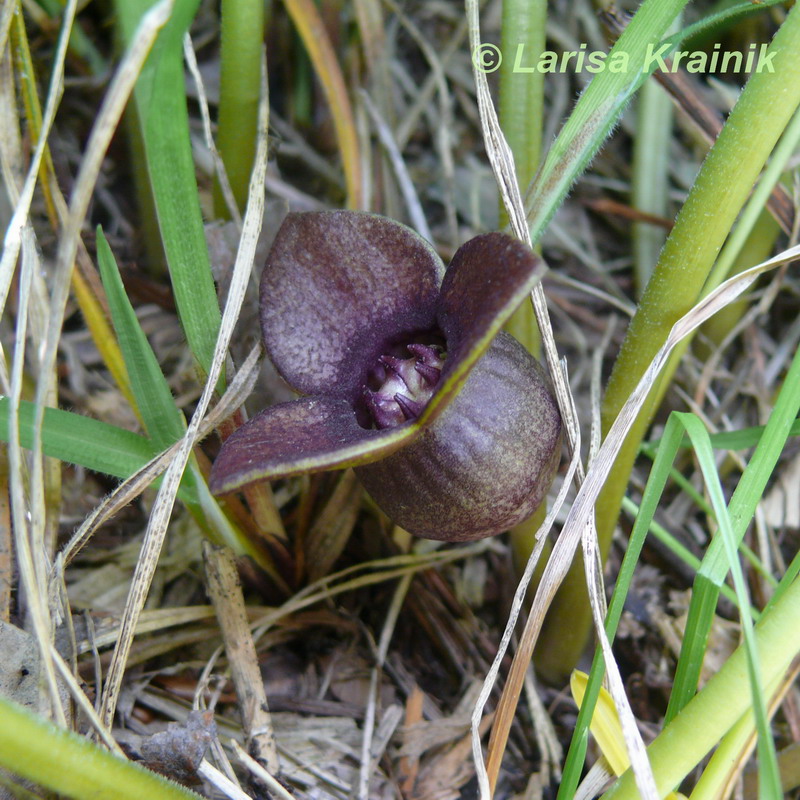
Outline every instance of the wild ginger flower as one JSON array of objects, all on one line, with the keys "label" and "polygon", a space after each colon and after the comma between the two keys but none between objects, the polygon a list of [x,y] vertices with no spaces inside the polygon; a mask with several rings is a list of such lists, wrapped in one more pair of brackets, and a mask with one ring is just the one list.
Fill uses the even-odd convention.
[{"label": "wild ginger flower", "polygon": [[387,218],[365,213],[336,211],[289,214],[279,231],[264,268],[260,291],[260,314],[264,344],[282,378],[305,397],[265,409],[227,438],[212,468],[211,489],[216,494],[227,493],[257,481],[352,466],[369,493],[388,516],[411,533],[428,538],[461,541],[498,534],[528,517],[541,503],[553,479],[560,458],[561,418],[540,366],[514,338],[499,330],[505,320],[528,294],[542,271],[541,261],[524,244],[499,232],[474,237],[457,251],[447,271],[434,249],[411,229]]}]

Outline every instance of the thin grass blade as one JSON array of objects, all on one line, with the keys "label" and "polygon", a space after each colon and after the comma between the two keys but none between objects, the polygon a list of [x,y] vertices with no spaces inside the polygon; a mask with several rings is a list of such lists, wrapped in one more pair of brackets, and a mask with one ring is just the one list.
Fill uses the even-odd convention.
[{"label": "thin grass blade", "polygon": [[158,450],[163,450],[179,439],[185,431],[185,419],[175,404],[173,396],[152,349],[141,327],[125,290],[114,255],[103,233],[102,228],[97,228],[97,256],[101,276],[108,299],[113,323],[131,382],[137,405],[147,432]]},{"label": "thin grass blade", "polygon": [[[737,554],[738,540],[733,528],[732,515],[726,504],[707,431],[700,419],[693,414],[676,412],[676,416],[691,438],[694,448],[716,515],[719,527],[714,542],[720,542],[727,568],[732,574],[740,609],[749,608],[749,598],[741,565]],[[780,778],[764,695],[765,687],[762,681],[751,617],[745,613],[741,617],[745,656],[758,734],[759,796],[763,800],[780,796]],[[691,615],[687,621],[685,638],[694,638]]]},{"label": "thin grass blade", "polygon": [[[190,348],[201,369],[207,373],[210,367],[221,317],[210,266],[199,202],[191,147],[183,68],[183,37],[196,11],[198,0],[177,0],[173,13],[158,38],[140,76],[135,92],[149,175],[156,206],[159,225],[179,315]],[[152,4],[151,0],[122,0],[114,3],[124,40],[128,42],[143,14]]]},{"label": "thin grass blade", "polygon": [[[768,422],[762,434],[755,451],[731,499],[728,512],[732,522],[734,537],[737,546],[743,537],[787,439],[795,425],[800,403],[800,349],[795,355]],[[695,632],[694,636],[685,636],[666,717],[668,722],[685,706],[696,690],[711,621],[716,610],[719,588],[727,575],[728,565],[721,539],[716,539],[709,547],[695,581],[689,611],[689,620]]]}]

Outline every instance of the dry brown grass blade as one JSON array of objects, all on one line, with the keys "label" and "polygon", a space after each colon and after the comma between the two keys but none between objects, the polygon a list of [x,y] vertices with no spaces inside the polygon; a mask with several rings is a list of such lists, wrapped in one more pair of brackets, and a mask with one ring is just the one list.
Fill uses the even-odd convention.
[{"label": "dry brown grass blade", "polygon": [[420,235],[429,241],[433,242],[433,237],[418,196],[407,168],[393,135],[385,119],[381,116],[380,112],[367,93],[362,90],[360,96],[382,144],[390,161],[406,205],[412,225]]},{"label": "dry brown grass blade", "polygon": [[243,791],[224,774],[216,768],[208,761],[204,759],[201,763],[198,769],[198,774],[211,784],[221,795],[232,800],[253,800],[250,796]]},{"label": "dry brown grass blade", "polygon": [[19,312],[17,316],[9,398],[9,460],[11,505],[16,561],[34,633],[41,655],[41,663],[49,696],[49,704],[56,721],[63,727],[67,727],[67,719],[61,696],[52,650],[50,645],[53,627],[46,586],[43,540],[45,513],[45,491],[30,490],[31,505],[26,505],[25,468],[19,437],[18,416],[21,397],[26,344],[28,333],[28,314],[31,301],[31,288],[34,274],[40,267],[32,228],[26,224],[22,230],[21,243],[22,256],[19,285]]},{"label": "dry brown grass blade", "polygon": [[[616,455],[652,384],[676,345],[717,311],[734,300],[754,282],[762,273],[800,257],[800,246],[785,251],[777,256],[728,280],[705,298],[675,324],[665,344],[659,351],[634,392],[624,406],[603,443],[569,512],[544,573],[517,651],[531,654],[546,610],[571,561],[571,557],[586,528],[592,525],[594,504]],[[624,698],[624,690],[607,638],[601,635],[600,640],[606,660],[611,692],[618,710],[621,710],[619,697]],[[621,713],[620,716],[632,765],[646,771],[650,768],[645,754],[630,745],[641,737],[629,727],[636,722]],[[603,622],[595,617],[595,625]]]},{"label": "dry brown grass blade", "polygon": [[383,0],[419,47],[430,67],[430,72],[419,92],[411,110],[398,124],[393,136],[398,151],[402,152],[419,114],[425,105],[421,101],[436,90],[439,117],[437,129],[433,132],[436,148],[441,162],[444,194],[443,198],[448,233],[453,244],[457,243],[459,236],[457,215],[455,205],[455,166],[453,152],[454,143],[452,133],[454,126],[452,93],[449,89],[445,72],[445,64],[460,43],[466,30],[462,21],[457,32],[441,53],[423,34],[412,20],[394,0]]},{"label": "dry brown grass blade", "polygon": [[[704,138],[709,146],[713,145],[722,128],[723,120],[717,111],[709,106],[682,68],[676,72],[657,70],[653,75],[670,95],[675,103],[686,113],[689,119]],[[784,232],[790,237],[796,214],[794,203],[787,190],[781,183],[777,183],[773,189],[767,203],[767,207]]]},{"label": "dry brown grass blade", "polygon": [[[17,188],[14,176],[7,161],[8,153],[5,147],[3,153],[3,168],[5,189],[9,194],[14,207],[14,213],[4,235],[2,260],[0,258],[0,310],[4,309],[22,242],[22,230],[28,221],[31,201],[46,149],[47,141],[63,91],[64,60],[66,56],[68,35],[62,35],[54,60],[54,66],[43,117],[39,139],[32,155],[25,181],[21,189]],[[73,1],[66,6],[64,13],[64,31],[69,31],[74,17],[76,3]],[[9,7],[14,3],[7,3]]]},{"label": "dry brown grass blade", "polygon": [[[496,710],[487,755],[487,762],[484,766],[480,740],[480,727],[483,717],[483,709],[489,698],[524,604],[528,586],[545,544],[546,538],[569,491],[579,463],[580,441],[573,454],[560,491],[537,535],[537,543],[531,554],[513,598],[512,607],[495,658],[483,684],[482,691],[472,716],[472,734],[473,752],[482,800],[490,800],[493,793],[493,783],[497,776],[508,736],[514,718],[519,697],[523,687],[535,640],[529,645],[524,636],[518,646],[500,701]],[[545,611],[555,593],[555,588],[545,602]],[[571,561],[571,550],[564,569],[564,575]],[[532,609],[528,626],[533,616]]]},{"label": "dry brown grass blade", "polygon": [[232,552],[227,548],[218,548],[205,541],[203,550],[209,593],[215,608],[221,631],[242,718],[243,727],[250,752],[258,762],[263,763],[271,774],[279,774],[280,768],[265,688],[245,608],[241,585]]},{"label": "dry brown grass blade", "polygon": [[395,590],[390,607],[386,616],[376,654],[376,663],[370,675],[369,697],[364,720],[360,770],[357,796],[358,800],[369,800],[370,778],[379,755],[374,753],[372,747],[380,678],[399,614],[414,575],[408,574],[402,577]]},{"label": "dry brown grass blade", "polygon": [[[29,219],[30,205],[46,146],[46,136],[50,131],[63,90],[63,78],[67,44],[77,6],[72,2],[66,7],[47,102],[41,137],[36,147],[22,189],[18,189],[15,175],[10,173],[9,159],[13,157],[4,146],[2,157],[6,189],[16,208],[5,234],[2,259],[0,263],[0,308],[4,308],[20,249],[22,254],[19,276],[19,298],[9,396],[9,485],[15,549],[20,583],[24,588],[27,608],[40,652],[50,706],[58,723],[66,727],[67,718],[59,685],[51,646],[52,624],[47,587],[47,548],[45,542],[48,521],[45,470],[40,449],[34,452],[33,477],[25,493],[25,466],[18,434],[18,418],[22,387],[26,343],[30,330],[37,354],[41,348],[36,324],[29,327],[29,322],[35,322],[37,312],[46,313],[46,301],[42,302],[41,269],[33,231]],[[45,363],[40,371],[37,392],[38,403],[42,405],[51,398],[54,370]],[[4,385],[6,369],[3,361]]]},{"label": "dry brown grass blade", "polygon": [[[330,575],[303,588],[278,608],[269,611],[253,623],[256,640],[274,626],[277,621],[289,615],[343,593],[352,591],[425,570],[440,567],[448,563],[467,559],[485,552],[492,546],[490,540],[481,540],[472,544],[455,549],[438,551],[424,555],[410,555],[396,556],[357,564]],[[361,571],[366,574],[351,578],[354,573]]]},{"label": "dry brown grass blade", "polygon": [[[51,300],[50,315],[41,367],[43,377],[52,374],[59,342],[70,282],[81,230],[103,159],[145,60],[158,33],[169,17],[173,0],[161,0],[146,13],[128,51],[123,58],[110,84],[87,141],[85,155],[78,170],[67,213],[59,239]],[[40,463],[42,423],[46,391],[45,380],[40,380],[37,385],[34,430],[34,488],[41,480],[35,465]]]},{"label": "dry brown grass blade", "polygon": [[[590,604],[597,635],[604,653],[611,692],[618,709],[637,784],[645,798],[657,798],[655,783],[642,739],[625,694],[621,678],[603,627],[605,608],[602,571],[593,514],[593,499],[586,515],[571,526],[565,524],[545,569],[497,709],[497,717],[489,744],[485,771],[482,763],[477,764],[479,783],[483,800],[491,799],[511,725],[537,637],[546,611],[567,572],[579,543],[582,547]],[[510,150],[504,139],[490,95],[485,73],[475,67],[474,72],[486,148],[514,233],[525,242],[531,244]],[[537,284],[532,294],[533,306],[542,336],[543,347],[565,426],[579,498],[584,495],[586,474],[579,458],[579,426],[566,377],[560,368],[542,287]],[[476,52],[480,45],[479,16],[477,2],[471,0],[467,3],[471,51]],[[478,718],[477,709],[473,721],[473,747],[476,759],[481,759],[475,725]],[[551,512],[538,535],[544,536],[552,523]],[[530,570],[530,562],[519,586],[527,588]],[[529,560],[538,559],[538,547]],[[591,472],[598,472],[596,461]]]},{"label": "dry brown grass blade", "polygon": [[[30,321],[36,314],[35,284],[39,266],[33,233],[28,217],[31,196],[37,173],[32,165],[23,188],[29,201],[20,207],[17,177],[23,172],[20,140],[16,117],[16,102],[9,60],[4,52],[3,96],[5,115],[2,142],[2,168],[6,192],[15,210],[5,235],[2,260],[0,264],[0,307],[4,307],[21,249],[22,253],[18,283],[18,310],[16,318],[11,373],[9,378],[4,352],[0,357],[1,389],[9,398],[10,433],[7,455],[7,478],[2,490],[8,490],[9,509],[7,533],[9,554],[14,546],[20,584],[24,589],[27,608],[41,656],[50,702],[60,723],[65,725],[65,716],[60,701],[54,665],[48,648],[51,626],[47,597],[41,586],[42,559],[33,557],[39,552],[36,545],[43,537],[45,510],[45,495],[31,495],[28,506],[26,488],[27,466],[23,458],[17,429],[23,377],[23,367]],[[14,563],[9,555],[7,576],[9,589],[13,578]],[[51,92],[51,118],[54,113],[59,91]],[[40,158],[44,147],[38,147],[33,155]],[[41,525],[38,529],[33,523],[34,513]],[[53,85],[60,86],[60,77],[56,75]],[[63,68],[64,47],[59,53]]]},{"label": "dry brown grass blade", "polygon": [[[115,336],[109,322],[108,306],[100,280],[92,264],[83,242],[79,238],[77,256],[77,269],[72,271],[71,277],[74,297],[77,301],[96,346],[121,391],[134,411],[138,412],[130,386],[128,374]],[[12,28],[12,42],[28,129],[34,145],[46,138],[52,118],[52,107],[48,113],[48,121],[44,130],[35,63],[31,57],[25,24],[20,10],[15,16]],[[39,164],[39,182],[44,196],[46,209],[52,227],[55,232],[63,225],[68,213],[67,205],[56,180],[49,147],[44,140],[41,158],[35,157],[34,162]],[[61,95],[60,83],[53,83],[59,90],[50,93],[48,105],[53,106],[53,97],[57,102]]]},{"label": "dry brown grass blade", "polygon": [[127,658],[135,632],[136,625],[147,595],[186,464],[210,403],[227,356],[228,348],[239,314],[252,267],[264,212],[264,190],[267,162],[268,95],[266,81],[266,60],[262,57],[262,93],[259,109],[257,151],[249,188],[247,208],[227,301],[224,310],[211,366],[203,392],[184,436],[179,442],[176,454],[166,471],[149,519],[141,554],[137,564],[122,621],[120,638],[114,651],[101,704],[102,717],[108,724],[113,718]]},{"label": "dry brown grass blade", "polygon": [[283,0],[285,5],[299,33],[322,86],[331,110],[342,159],[347,189],[347,208],[364,209],[364,190],[359,143],[350,102],[345,81],[329,36],[318,10],[311,0]]},{"label": "dry brown grass blade", "polygon": [[[42,662],[51,696],[51,704],[61,725],[67,723],[61,706],[55,669],[62,666],[51,650],[52,624],[48,607],[47,574],[50,565],[43,562],[47,550],[43,545],[46,519],[45,492],[45,468],[42,456],[41,428],[44,408],[51,400],[55,360],[79,232],[102,159],[139,71],[157,31],[166,19],[167,6],[161,4],[149,16],[150,28],[143,31],[121,65],[110,88],[89,139],[89,151],[81,166],[75,183],[69,215],[60,239],[45,338],[36,350],[43,353],[40,361],[36,397],[30,516],[25,515],[22,493],[22,462],[19,446],[17,423],[23,359],[21,350],[17,351],[13,370],[10,415],[11,422],[12,496],[17,536],[17,556],[36,634],[42,653]],[[22,244],[23,258],[17,344],[23,348],[32,276],[40,275],[27,216],[34,184],[62,88],[63,62],[76,4],[70,3],[67,8],[51,88],[48,95],[41,133],[26,182],[21,191],[21,200],[6,234],[0,278],[4,300],[16,256],[14,252]],[[61,669],[62,677],[74,692],[75,687],[68,670]]]},{"label": "dry brown grass blade", "polygon": [[352,470],[346,470],[342,474],[333,493],[306,536],[305,545],[305,557],[307,574],[310,581],[317,581],[327,574],[344,549],[356,523],[363,495],[361,485]]},{"label": "dry brown grass blade", "polygon": [[224,163],[214,141],[208,104],[205,88],[197,62],[191,36],[187,33],[184,38],[184,59],[194,82],[198,97],[198,103],[203,127],[204,139],[213,160],[215,176],[219,183],[226,209],[240,233],[242,229],[242,218],[228,178]]}]

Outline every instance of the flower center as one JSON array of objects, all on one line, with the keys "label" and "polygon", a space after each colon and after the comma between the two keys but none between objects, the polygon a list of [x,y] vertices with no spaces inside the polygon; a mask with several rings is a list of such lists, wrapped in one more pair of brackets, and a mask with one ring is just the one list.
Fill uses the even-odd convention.
[{"label": "flower center", "polygon": [[405,359],[390,355],[381,355],[370,375],[369,385],[363,386],[362,395],[367,410],[378,429],[393,427],[418,417],[433,394],[439,380],[446,355],[440,347],[413,343],[405,346],[412,356]]}]

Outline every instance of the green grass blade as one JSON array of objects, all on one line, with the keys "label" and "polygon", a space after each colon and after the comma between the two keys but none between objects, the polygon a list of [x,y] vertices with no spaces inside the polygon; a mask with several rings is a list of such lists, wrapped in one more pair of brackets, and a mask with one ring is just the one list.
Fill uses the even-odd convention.
[{"label": "green grass blade", "polygon": [[780,4],[784,0],[759,0],[755,2],[751,0],[746,0],[740,3],[712,14],[708,14],[693,24],[684,28],[674,35],[665,40],[676,45],[685,40],[698,38],[717,29],[729,26],[743,18],[762,11],[774,5]]},{"label": "green grass blade", "polygon": [[[124,479],[142,467],[158,453],[152,444],[144,437],[109,424],[60,409],[45,408],[42,435],[44,453],[49,456],[112,476]],[[34,404],[23,401],[20,405],[19,421],[20,441],[22,446],[28,449],[32,448],[34,435]],[[0,398],[0,440],[9,442],[9,398]]]},{"label": "green grass blade", "polygon": [[[749,600],[743,572],[738,556],[738,540],[733,527],[731,510],[726,504],[711,445],[706,428],[694,414],[677,412],[673,415],[681,422],[691,439],[717,517],[718,529],[714,542],[721,542],[720,549],[724,554],[726,571],[731,571],[740,609],[749,608]],[[759,770],[759,798],[779,797],[781,785],[774,744],[770,729],[760,672],[752,620],[748,614],[741,614],[745,656],[758,735],[757,747]],[[695,625],[704,621],[694,619],[690,612],[683,639],[707,638],[708,632],[695,629]]]},{"label": "green grass blade", "polygon": [[[206,372],[210,367],[221,317],[211,272],[200,207],[189,133],[189,124],[184,82],[182,40],[197,8],[198,0],[176,0],[173,14],[159,36],[140,76],[135,93],[149,176],[156,207],[159,226],[180,318],[190,348],[200,367]],[[126,43],[144,12],[152,5],[152,0],[117,0],[114,5]]]},{"label": "green grass blade", "polygon": [[[795,355],[769,420],[763,431],[755,451],[731,499],[728,510],[737,546],[743,537],[787,439],[793,429],[800,406],[800,348]],[[719,591],[727,573],[728,564],[723,548],[723,543],[718,536],[710,545],[694,584],[689,612],[690,619],[700,636],[685,637],[667,712],[667,721],[671,720],[686,704],[695,693],[711,624],[716,608]]]},{"label": "green grass blade", "polygon": [[800,550],[792,560],[786,570],[786,572],[779,582],[778,586],[764,609],[765,614],[778,600],[800,573]]},{"label": "green grass blade", "polygon": [[[733,431],[710,434],[711,445],[716,449],[722,449],[734,451],[744,450],[758,445],[766,426],[755,426]],[[795,419],[790,426],[788,436],[800,436],[800,419]],[[656,439],[643,446],[643,452],[649,455],[651,451],[659,446],[660,439]],[[688,449],[691,445],[688,436],[684,436],[680,446]]]},{"label": "green grass blade", "polygon": [[525,205],[532,240],[536,242],[570,188],[605,141],[630,99],[646,77],[659,64],[648,57],[689,0],[644,0],[608,55],[604,69],[596,74],[582,95],[547,156],[540,172],[527,191]]},{"label": "green grass blade", "polygon": [[108,299],[113,323],[130,379],[132,388],[141,417],[148,435],[159,450],[165,449],[179,439],[185,431],[185,421],[182,414],[175,404],[172,394],[154,353],[141,327],[125,291],[114,256],[101,228],[97,228],[97,257],[101,276]]},{"label": "green grass blade", "polygon": [[[101,230],[98,227],[97,246],[101,276],[108,296],[113,322],[130,377],[132,386],[146,429],[158,452],[167,448],[184,435],[186,428],[184,416],[175,405],[173,396],[125,292],[113,254]],[[181,480],[181,496],[198,522],[213,541],[222,542],[232,547],[238,553],[246,553],[265,569],[281,586],[285,585],[267,555],[257,549],[225,515],[217,501],[209,492],[205,479],[193,457]]]},{"label": "green grass blade", "polygon": [[[695,573],[701,568],[702,560],[696,556],[665,528],[654,520],[651,520],[649,530],[651,534],[671,551],[674,555],[685,563]],[[631,499],[626,497],[623,501],[623,508],[635,521],[641,509]],[[720,588],[723,596],[733,605],[738,607],[738,601],[735,593],[727,584],[723,584]],[[750,611],[752,618],[756,621],[760,618],[761,612],[751,606]]]},{"label": "green grass blade", "polygon": [[85,738],[56,726],[36,716],[26,709],[0,696],[0,766],[62,795],[82,800],[138,800],[145,798],[156,800],[197,800],[200,795],[141,766],[116,756]]}]

